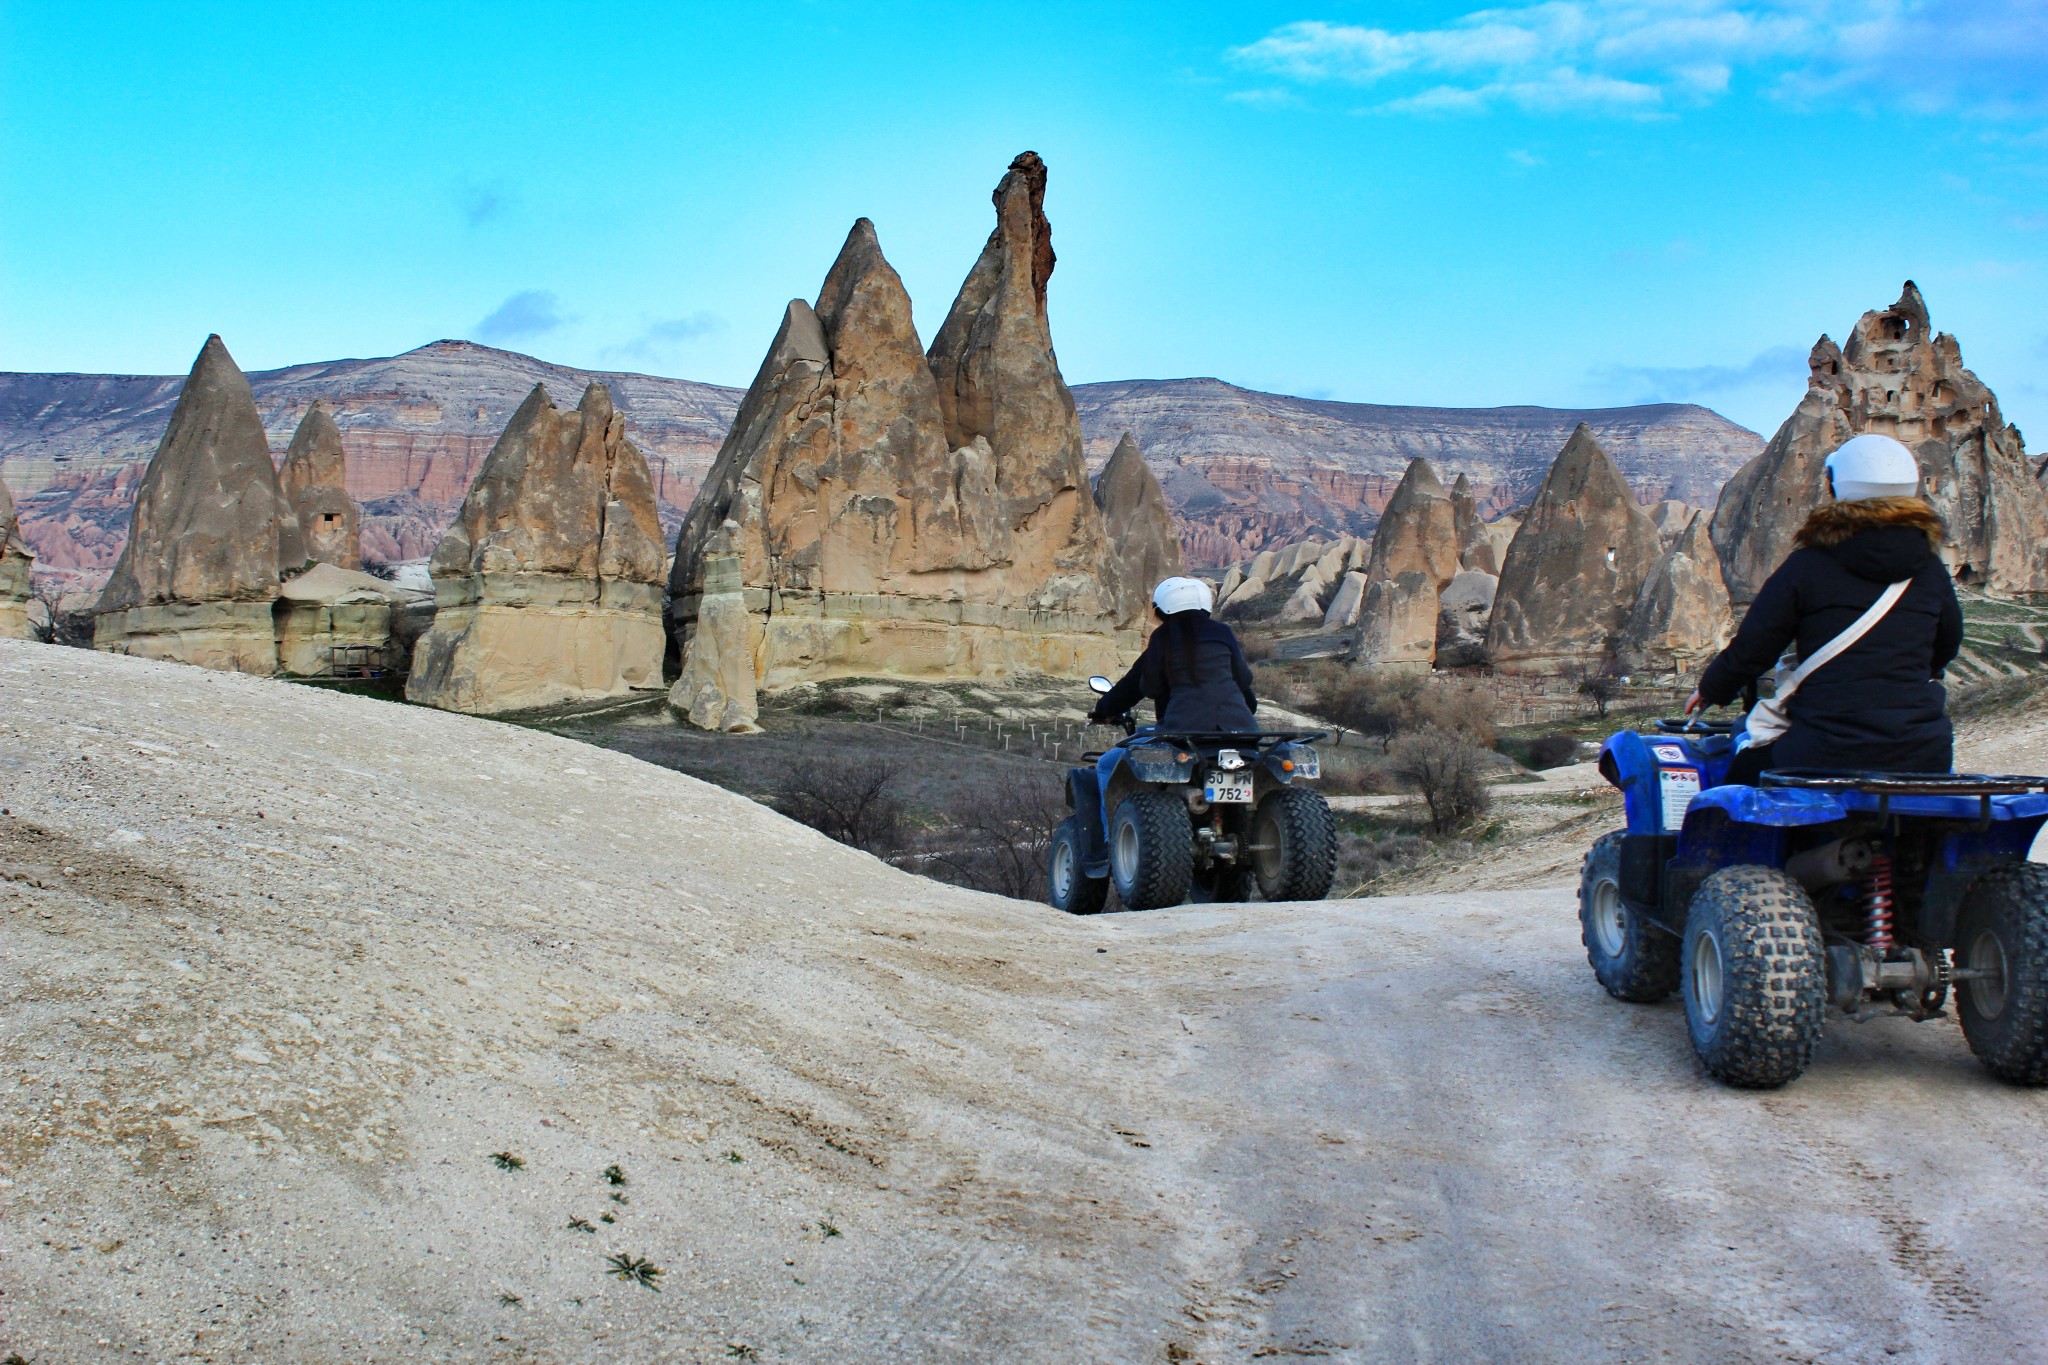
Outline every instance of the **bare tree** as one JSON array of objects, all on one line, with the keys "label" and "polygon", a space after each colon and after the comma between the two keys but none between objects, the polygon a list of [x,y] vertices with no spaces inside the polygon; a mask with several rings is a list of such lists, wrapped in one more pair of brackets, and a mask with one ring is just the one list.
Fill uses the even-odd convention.
[{"label": "bare tree", "polygon": [[1043,893],[1052,834],[1067,812],[1061,787],[1053,780],[1015,782],[991,777],[948,799],[949,826],[924,858],[922,871],[936,879],[1021,899],[1037,899]]},{"label": "bare tree", "polygon": [[65,593],[63,579],[45,575],[31,577],[31,602],[42,608],[41,621],[31,614],[30,621],[34,636],[38,641],[81,647],[90,647],[92,638],[92,614],[88,611],[66,612],[62,603]]},{"label": "bare tree", "polygon": [[1621,676],[1612,662],[1598,664],[1576,663],[1568,667],[1565,672],[1566,679],[1574,684],[1575,691],[1593,703],[1600,718],[1605,719],[1610,704],[1620,696],[1623,690]]},{"label": "bare tree", "polygon": [[836,759],[811,759],[796,764],[779,779],[773,793],[774,804],[785,814],[839,842],[885,857],[903,849],[904,804],[896,789],[900,770],[895,763],[879,758],[855,757]]},{"label": "bare tree", "polygon": [[1482,780],[1488,752],[1453,734],[1431,729],[1401,736],[1392,747],[1394,774],[1421,795],[1430,812],[1430,826],[1433,833],[1446,834],[1469,824],[1490,810],[1491,792]]}]

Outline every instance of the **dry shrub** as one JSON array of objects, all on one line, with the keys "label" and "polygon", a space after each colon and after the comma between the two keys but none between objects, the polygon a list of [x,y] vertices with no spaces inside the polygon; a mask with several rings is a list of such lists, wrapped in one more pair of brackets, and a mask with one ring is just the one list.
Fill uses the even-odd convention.
[{"label": "dry shrub", "polygon": [[1528,745],[1528,767],[1539,770],[1555,768],[1572,763],[1576,758],[1580,742],[1569,735],[1552,734],[1538,738]]},{"label": "dry shrub", "polygon": [[773,795],[775,806],[790,817],[839,842],[884,857],[903,849],[904,803],[898,791],[900,769],[888,759],[864,757],[807,759],[791,767],[777,782]]},{"label": "dry shrub", "polygon": [[1395,775],[1422,797],[1429,810],[1431,831],[1441,835],[1467,826],[1490,809],[1491,794],[1483,779],[1492,757],[1489,752],[1458,735],[1441,730],[1429,729],[1401,736],[1391,748],[1392,766]]},{"label": "dry shrub", "polygon": [[1354,731],[1363,738],[1377,739],[1386,753],[1399,736],[1429,729],[1453,735],[1484,749],[1492,746],[1496,738],[1494,698],[1481,682],[1432,679],[1419,674],[1355,670],[1327,680],[1317,693],[1311,709],[1342,729]]},{"label": "dry shrub", "polygon": [[941,881],[1020,899],[1037,899],[1043,894],[1052,833],[1067,813],[1063,789],[1052,779],[1012,782],[990,777],[947,800],[948,826],[921,860],[920,871]]}]

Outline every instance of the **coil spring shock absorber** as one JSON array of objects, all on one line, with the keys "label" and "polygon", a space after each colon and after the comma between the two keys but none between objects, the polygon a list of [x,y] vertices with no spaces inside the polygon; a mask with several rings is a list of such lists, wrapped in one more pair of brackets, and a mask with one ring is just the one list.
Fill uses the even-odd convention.
[{"label": "coil spring shock absorber", "polygon": [[1895,947],[1892,861],[1888,853],[1878,852],[1872,855],[1864,885],[1865,943],[1883,955]]}]

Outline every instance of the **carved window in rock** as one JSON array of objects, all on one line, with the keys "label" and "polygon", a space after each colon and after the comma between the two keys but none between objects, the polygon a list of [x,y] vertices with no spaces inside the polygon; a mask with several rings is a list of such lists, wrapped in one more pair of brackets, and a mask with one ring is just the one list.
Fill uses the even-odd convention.
[{"label": "carved window in rock", "polygon": [[1616,564],[1616,547],[1610,546],[1605,549],[1605,562],[1610,569],[1614,568]]}]

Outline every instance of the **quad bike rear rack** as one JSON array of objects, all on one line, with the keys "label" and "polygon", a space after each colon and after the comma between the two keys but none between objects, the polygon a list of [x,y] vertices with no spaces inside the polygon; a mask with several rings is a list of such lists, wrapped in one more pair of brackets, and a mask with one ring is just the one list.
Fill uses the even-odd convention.
[{"label": "quad bike rear rack", "polygon": [[1765,770],[1759,785],[1877,798],[1875,812],[1880,823],[1889,817],[1892,797],[1925,796],[1978,799],[1977,826],[1988,829],[1993,820],[1993,797],[2048,793],[2048,777],[2011,774],[1954,773],[1946,774],[1842,771],[1814,769]]}]

